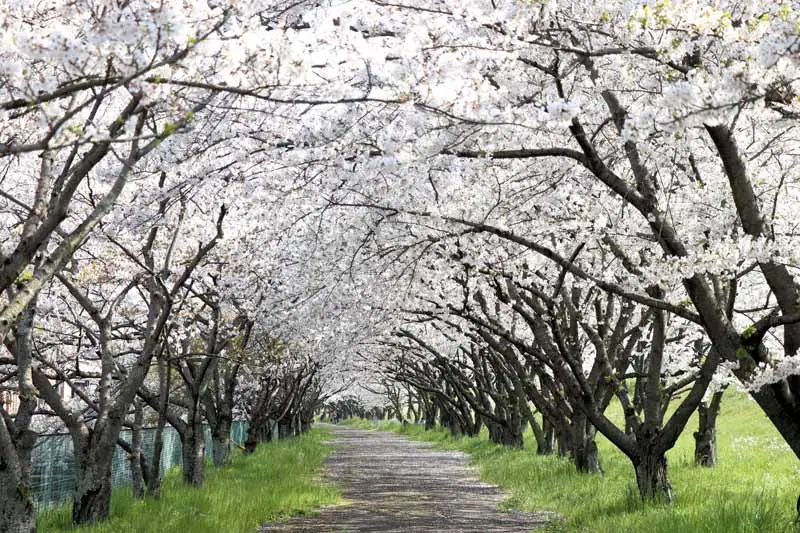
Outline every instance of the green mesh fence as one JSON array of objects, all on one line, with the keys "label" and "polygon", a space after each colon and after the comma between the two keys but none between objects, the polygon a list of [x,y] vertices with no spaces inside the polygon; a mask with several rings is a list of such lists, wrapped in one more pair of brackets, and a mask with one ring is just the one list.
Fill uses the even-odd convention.
[{"label": "green mesh fence", "polygon": [[[68,434],[49,434],[38,437],[32,456],[31,489],[33,493],[37,511],[67,503],[71,499],[75,481],[74,474],[75,470],[72,441]],[[164,429],[160,471],[162,476],[172,467],[182,465],[179,433],[173,428],[168,426]],[[117,445],[112,465],[112,480],[115,487],[131,484],[131,474],[126,452]],[[141,430],[143,451],[147,457],[152,457],[156,432],[156,428],[146,428]],[[241,444],[246,437],[247,421],[234,421],[231,431],[231,438],[234,443]],[[209,428],[205,427],[206,455],[210,460],[212,451],[212,442]],[[131,432],[123,429],[120,437],[130,443]]]}]

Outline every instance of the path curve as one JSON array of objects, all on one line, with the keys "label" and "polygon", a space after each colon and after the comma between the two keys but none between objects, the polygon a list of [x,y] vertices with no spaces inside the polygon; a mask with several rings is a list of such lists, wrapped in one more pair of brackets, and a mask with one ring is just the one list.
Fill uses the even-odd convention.
[{"label": "path curve", "polygon": [[323,508],[314,516],[294,518],[284,522],[265,524],[260,531],[297,532],[443,532],[517,533],[534,530],[554,517],[547,513],[502,512],[497,505],[506,497],[497,487],[479,481],[477,471],[468,465],[469,457],[461,452],[436,450],[428,443],[412,441],[390,432],[356,429],[338,426],[327,426],[333,430],[335,448],[327,460],[325,478],[341,486],[347,504]]}]

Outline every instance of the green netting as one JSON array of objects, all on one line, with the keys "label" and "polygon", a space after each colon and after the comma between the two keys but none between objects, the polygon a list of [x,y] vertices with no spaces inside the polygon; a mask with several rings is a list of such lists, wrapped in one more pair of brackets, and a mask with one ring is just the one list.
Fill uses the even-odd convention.
[{"label": "green netting", "polygon": [[[72,441],[68,434],[51,434],[38,437],[32,456],[31,489],[34,495],[36,511],[67,503],[71,498],[75,482],[74,474],[75,470]],[[168,426],[164,431],[160,471],[162,475],[172,467],[182,465],[179,433],[173,428]],[[112,466],[112,480],[115,487],[131,484],[130,468],[126,452],[118,446],[115,451]],[[155,428],[142,429],[142,449],[147,457],[152,457],[156,432]],[[241,444],[246,437],[247,421],[235,421],[231,429],[231,438],[233,442]],[[205,426],[206,456],[210,459],[212,451],[212,442],[209,428]],[[125,430],[120,435],[121,439],[130,442],[131,434],[130,430]]]}]

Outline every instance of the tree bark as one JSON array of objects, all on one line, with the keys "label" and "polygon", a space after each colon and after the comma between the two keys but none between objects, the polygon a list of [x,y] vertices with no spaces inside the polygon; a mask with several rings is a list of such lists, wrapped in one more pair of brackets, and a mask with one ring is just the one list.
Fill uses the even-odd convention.
[{"label": "tree bark", "polygon": [[557,455],[560,457],[568,457],[572,452],[573,447],[571,435],[569,429],[564,427],[555,428],[555,435],[557,451]]},{"label": "tree bark", "polygon": [[695,443],[695,464],[699,466],[710,467],[716,466],[717,459],[716,452],[716,419],[719,412],[723,391],[715,392],[710,403],[702,402],[698,407],[699,424],[698,431],[694,433]]},{"label": "tree bark", "polygon": [[555,453],[556,443],[556,434],[554,425],[545,418],[543,418],[542,428],[543,434],[543,439],[540,447],[537,441],[537,454],[542,455],[552,455]]},{"label": "tree bark", "polygon": [[34,533],[36,529],[36,517],[34,511],[32,494],[27,483],[17,482],[5,463],[0,459],[0,531],[12,533]]},{"label": "tree bark", "polygon": [[147,496],[158,499],[160,497],[161,481],[161,459],[164,441],[163,436],[167,421],[167,412],[169,405],[169,392],[171,381],[171,375],[165,361],[159,356],[158,368],[159,382],[158,419],[154,441],[153,453],[150,465],[149,474],[149,480],[147,484]]},{"label": "tree bark", "polygon": [[[489,430],[489,437],[491,442],[514,448],[522,448],[524,443],[522,434],[524,427],[518,417],[514,416],[510,416],[501,422],[500,420],[491,420],[487,418],[486,423]],[[507,411],[502,409],[497,409],[496,413],[505,417]]]},{"label": "tree bark", "polygon": [[[76,486],[73,497],[72,520],[74,524],[92,524],[108,519],[110,514],[110,501],[112,489],[112,465],[113,451],[116,445],[116,437],[111,444],[90,446],[91,437],[85,439],[86,443],[76,443],[74,438],[76,462]],[[110,433],[118,436],[118,431]]]},{"label": "tree bark", "polygon": [[519,428],[515,427],[511,424],[496,424],[495,439],[492,439],[495,443],[510,447],[519,449],[523,448],[524,442],[522,433]]},{"label": "tree bark", "polygon": [[572,424],[573,461],[578,471],[585,473],[602,473],[599,460],[599,452],[595,441],[596,429],[586,416],[576,416]]},{"label": "tree bark", "polygon": [[212,431],[212,456],[215,467],[220,467],[230,464],[232,460],[232,451],[230,433],[231,431],[232,421],[226,420],[219,420],[217,425]]},{"label": "tree bark", "polygon": [[133,498],[138,499],[144,498],[146,486],[143,464],[145,464],[144,455],[142,448],[142,437],[141,432],[144,420],[144,412],[142,402],[137,399],[134,403],[134,421],[131,434],[131,451],[128,458],[130,467],[131,475]]},{"label": "tree bark", "polygon": [[668,466],[665,454],[661,453],[654,453],[650,454],[645,454],[637,458],[633,461],[636,475],[637,484],[641,498],[647,501],[662,501],[667,503],[671,503],[673,499],[673,493],[671,484],[668,475]]},{"label": "tree bark", "polygon": [[16,326],[14,340],[6,343],[7,350],[14,355],[17,365],[17,378],[19,390],[19,404],[16,412],[13,416],[0,405],[0,531],[8,531],[12,533],[28,533],[36,530],[36,521],[30,484],[31,458],[37,435],[29,427],[38,402],[32,378],[33,361],[31,337],[35,302],[28,307],[23,317]]},{"label": "tree bark", "polygon": [[537,454],[542,455],[540,451],[544,448],[545,442],[545,436],[544,431],[542,427],[538,422],[532,412],[527,418],[528,423],[533,433],[537,446]]},{"label": "tree bark", "polygon": [[463,433],[462,428],[454,412],[449,407],[443,406],[440,406],[441,418],[441,425],[445,427],[450,432],[453,437],[460,437]]},{"label": "tree bark", "polygon": [[182,467],[183,481],[188,484],[199,487],[203,485],[204,478],[205,441],[202,423],[197,416],[190,413],[190,421],[186,424],[185,431],[180,435],[182,446],[182,459],[183,463]]},{"label": "tree bark", "polygon": [[278,433],[277,438],[281,440],[288,438],[292,435],[292,430],[290,421],[284,420],[278,420]]}]

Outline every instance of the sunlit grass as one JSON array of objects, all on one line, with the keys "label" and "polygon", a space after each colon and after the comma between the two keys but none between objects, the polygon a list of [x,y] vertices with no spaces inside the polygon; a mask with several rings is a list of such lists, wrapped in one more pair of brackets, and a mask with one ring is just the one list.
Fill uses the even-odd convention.
[{"label": "sunlit grass", "polygon": [[339,498],[339,490],[321,482],[319,475],[322,464],[330,451],[330,445],[324,442],[331,436],[327,430],[316,428],[301,437],[260,445],[252,457],[237,453],[231,466],[220,469],[209,469],[205,485],[201,488],[191,488],[182,484],[179,470],[172,470],[165,479],[161,499],[137,501],[131,497],[129,488],[116,490],[112,496],[111,520],[93,527],[73,528],[70,523],[70,506],[65,506],[39,515],[39,532],[62,531],[101,533],[157,533],[172,532],[195,533],[253,533],[260,524],[289,516],[308,513],[323,505],[336,502]]},{"label": "sunlit grass", "polygon": [[369,423],[359,421],[358,426],[390,429],[417,439],[435,442],[438,447],[463,450],[471,455],[485,480],[498,484],[512,494],[505,504],[522,510],[537,511],[544,510],[557,512],[564,519],[550,526],[549,531],[657,533],[681,532],[759,533],[800,531],[795,524],[795,504],[800,488],[798,461],[756,404],[743,394],[729,392],[723,401],[718,426],[718,465],[714,470],[693,466],[694,440],[692,434],[698,423],[694,417],[674,449],[668,453],[671,479],[677,500],[671,505],[645,505],[638,499],[631,462],[602,437],[598,438],[604,475],[578,474],[569,460],[537,456],[532,435],[527,434],[525,450],[510,450],[489,442],[485,437],[452,439],[444,429],[427,431],[415,424],[403,426],[395,422]]}]

